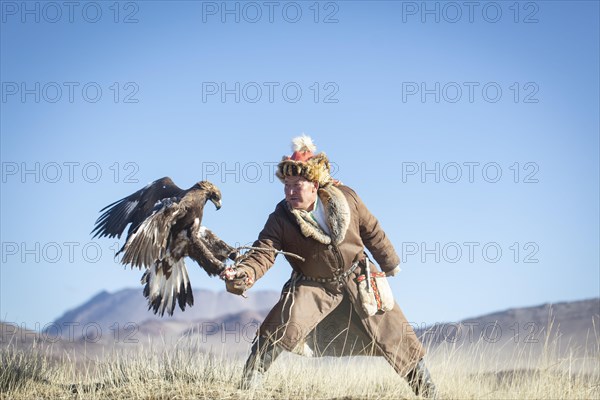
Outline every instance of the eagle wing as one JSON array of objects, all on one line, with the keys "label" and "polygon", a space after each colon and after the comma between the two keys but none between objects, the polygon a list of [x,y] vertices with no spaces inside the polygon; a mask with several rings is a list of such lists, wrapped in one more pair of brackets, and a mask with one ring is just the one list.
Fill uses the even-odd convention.
[{"label": "eagle wing", "polygon": [[107,237],[111,238],[115,237],[120,238],[128,224],[131,224],[128,232],[128,236],[153,212],[156,203],[164,199],[179,196],[183,191],[168,177],[164,177],[156,180],[134,193],[122,199],[112,203],[100,210],[103,214],[98,218],[92,231],[93,237]]},{"label": "eagle wing", "polygon": [[[124,246],[117,254],[124,252],[121,262],[136,267],[140,268],[144,267],[149,268],[155,265],[155,262],[162,259],[170,253],[183,253],[182,249],[167,248],[174,244],[169,244],[168,242],[172,227],[185,213],[179,203],[169,199],[165,199],[158,202],[155,207],[153,213],[142,222],[128,238]],[[179,235],[186,235],[187,231],[182,231]],[[177,240],[177,243],[185,243]]]}]

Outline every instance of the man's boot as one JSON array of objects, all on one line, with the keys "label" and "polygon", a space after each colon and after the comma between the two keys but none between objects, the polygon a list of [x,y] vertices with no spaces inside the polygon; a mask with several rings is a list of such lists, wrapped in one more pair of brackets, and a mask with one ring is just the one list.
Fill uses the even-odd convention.
[{"label": "man's boot", "polygon": [[281,352],[281,348],[275,345],[268,339],[259,336],[252,345],[251,352],[246,362],[244,369],[240,386],[240,389],[245,390],[253,390],[261,387],[264,374]]},{"label": "man's boot", "polygon": [[432,380],[430,375],[424,363],[422,358],[417,364],[414,369],[407,374],[406,378],[410,386],[414,392],[417,396],[421,396],[425,398],[436,399],[438,398],[438,393],[435,385]]}]

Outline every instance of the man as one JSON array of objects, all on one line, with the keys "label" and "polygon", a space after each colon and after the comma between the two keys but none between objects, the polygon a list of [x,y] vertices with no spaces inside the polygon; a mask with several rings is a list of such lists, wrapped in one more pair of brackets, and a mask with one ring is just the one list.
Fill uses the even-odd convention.
[{"label": "man", "polygon": [[[383,356],[401,376],[405,377],[416,394],[428,397],[436,397],[436,389],[422,360],[425,351],[399,307],[392,299],[387,311],[381,307],[369,315],[361,303],[366,300],[360,296],[378,292],[370,275],[383,276],[368,259],[364,251],[365,245],[387,277],[399,272],[399,258],[390,241],[375,218],[352,189],[331,178],[329,161],[324,153],[315,154],[316,148],[308,136],[293,139],[293,153],[291,157],[284,157],[278,166],[277,176],[284,184],[285,199],[280,202],[270,216],[253,247],[262,249],[251,250],[239,259],[235,267],[223,274],[228,292],[242,294],[272,266],[278,251],[284,251],[293,270],[292,277],[284,287],[280,301],[275,305],[261,325],[244,369],[242,388],[255,388],[259,386],[265,373],[282,349],[306,355],[333,355],[338,356],[361,354]],[[361,292],[357,283],[361,274],[371,286]]]}]

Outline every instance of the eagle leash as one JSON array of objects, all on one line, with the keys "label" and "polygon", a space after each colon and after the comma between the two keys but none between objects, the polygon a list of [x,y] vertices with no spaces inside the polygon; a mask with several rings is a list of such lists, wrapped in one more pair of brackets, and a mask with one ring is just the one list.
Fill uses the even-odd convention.
[{"label": "eagle leash", "polygon": [[242,247],[237,247],[236,250],[248,249],[251,250],[268,251],[273,252],[278,254],[282,254],[286,256],[290,256],[298,259],[303,262],[306,260],[302,257],[296,254],[279,250],[267,248],[254,247],[250,246],[240,246]]},{"label": "eagle leash", "polygon": [[[226,266],[220,274],[220,278],[225,281],[227,289],[232,293],[241,295],[242,297],[247,298],[245,294],[246,289],[254,284],[254,279],[242,270],[244,272],[244,276],[237,275],[240,271],[239,266],[239,262],[237,262],[232,265]],[[236,248],[236,251],[244,249],[249,250],[264,251],[273,252],[277,254],[281,254],[295,258],[296,258],[304,262],[305,258],[293,253],[274,249],[248,246],[241,246]]]}]

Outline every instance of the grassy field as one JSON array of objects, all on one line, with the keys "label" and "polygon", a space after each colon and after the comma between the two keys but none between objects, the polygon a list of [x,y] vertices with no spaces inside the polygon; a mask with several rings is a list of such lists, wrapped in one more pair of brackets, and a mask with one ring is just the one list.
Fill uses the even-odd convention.
[{"label": "grassy field", "polygon": [[[5,399],[24,399],[41,398],[64,399],[277,399],[408,399],[415,398],[404,380],[380,357],[309,358],[286,353],[279,357],[266,375],[263,387],[255,391],[238,390],[245,354],[232,354],[232,344],[211,344],[208,349],[201,336],[187,336],[171,345],[163,340],[124,346],[88,346],[84,343],[51,343],[41,340],[19,343],[16,335],[0,342],[0,398]],[[600,399],[600,336],[594,322],[594,333],[577,345],[567,342],[550,323],[545,335],[536,341],[470,342],[439,343],[429,349],[426,361],[443,399]]]},{"label": "grassy field", "polygon": [[[56,350],[53,346],[39,345],[24,349],[9,345],[1,349],[0,391],[2,399],[61,398],[120,399],[242,399],[410,399],[415,398],[407,385],[382,358],[370,357],[336,358],[308,358],[287,354],[282,355],[267,374],[263,389],[252,392],[237,390],[243,364],[243,358],[204,352],[191,339],[172,346],[146,344],[136,346],[135,350],[112,349],[102,356],[87,356],[85,350]],[[600,341],[597,336],[593,345],[585,350],[572,348],[566,353],[559,350],[558,341],[542,343],[541,351],[519,346],[503,349],[479,343],[468,347],[445,343],[431,350],[427,357],[427,363],[444,399],[600,399]]]}]

